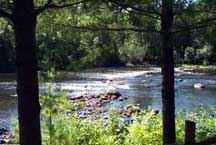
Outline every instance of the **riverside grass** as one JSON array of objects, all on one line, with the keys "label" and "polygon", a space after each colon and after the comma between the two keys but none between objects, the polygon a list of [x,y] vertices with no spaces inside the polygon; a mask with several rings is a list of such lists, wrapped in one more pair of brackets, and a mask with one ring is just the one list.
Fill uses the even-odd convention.
[{"label": "riverside grass", "polygon": [[[65,95],[61,97],[56,97],[52,99],[43,100],[42,117],[42,137],[43,145],[162,145],[162,113],[155,115],[153,109],[150,108],[143,110],[138,114],[133,114],[131,123],[126,122],[121,116],[118,110],[114,109],[110,110],[105,116],[101,117],[92,117],[83,119],[75,118],[74,116],[66,114],[64,110],[73,109],[73,104],[69,103]],[[176,114],[176,127],[177,145],[184,145],[184,121],[188,119],[196,122],[196,141],[209,137],[216,136],[216,118],[213,116],[216,116],[216,108],[212,107],[208,108],[198,107],[196,113],[191,113],[181,112]],[[50,102],[51,104],[47,103]]]},{"label": "riverside grass", "polygon": [[[53,125],[52,127],[44,122],[43,123],[43,145],[162,145],[162,117],[160,113],[157,115],[154,114],[152,109],[150,108],[145,110],[144,110],[139,114],[134,114],[132,118],[133,122],[129,124],[124,121],[116,110],[112,110],[108,113],[108,117],[96,118],[95,117],[83,119],[78,119],[73,117],[59,116],[52,119]],[[199,113],[192,113],[188,114],[184,113],[177,113],[176,118],[176,125],[177,145],[183,145],[184,137],[184,120],[187,119],[193,120],[197,123],[196,128],[196,141],[212,136],[216,136],[216,119],[212,115],[216,115],[215,108],[211,108],[211,111],[207,111],[203,107],[199,108]],[[52,133],[47,133],[52,130]]]}]

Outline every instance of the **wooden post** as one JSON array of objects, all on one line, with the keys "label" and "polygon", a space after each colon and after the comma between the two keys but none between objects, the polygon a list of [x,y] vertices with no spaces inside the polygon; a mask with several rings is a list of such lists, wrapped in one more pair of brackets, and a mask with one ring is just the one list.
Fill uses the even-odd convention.
[{"label": "wooden post", "polygon": [[195,127],[196,123],[192,121],[188,120],[186,120],[185,123],[185,145],[195,145]]}]

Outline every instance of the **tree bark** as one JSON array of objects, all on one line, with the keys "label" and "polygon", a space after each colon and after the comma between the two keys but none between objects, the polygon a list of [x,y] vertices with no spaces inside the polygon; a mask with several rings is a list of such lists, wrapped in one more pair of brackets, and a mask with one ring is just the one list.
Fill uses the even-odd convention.
[{"label": "tree bark", "polygon": [[17,69],[16,73],[17,77],[17,83],[18,105],[19,129],[20,145],[41,145],[40,117],[39,91],[38,87],[37,66],[36,49],[35,51],[36,45],[35,34],[36,20],[36,16],[34,13],[34,9],[33,0],[14,0],[13,21],[15,33],[16,45],[16,61]]},{"label": "tree bark", "polygon": [[175,128],[175,102],[174,81],[174,61],[173,52],[172,35],[171,31],[173,22],[173,0],[162,0],[162,5],[161,26],[161,49],[162,69],[162,103],[163,123],[163,144],[166,145],[171,145],[175,144],[176,137]]}]

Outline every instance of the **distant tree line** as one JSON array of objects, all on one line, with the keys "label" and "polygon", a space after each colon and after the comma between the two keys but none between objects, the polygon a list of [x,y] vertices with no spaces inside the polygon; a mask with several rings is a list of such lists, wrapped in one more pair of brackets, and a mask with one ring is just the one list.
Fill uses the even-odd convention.
[{"label": "distant tree line", "polygon": [[[103,66],[117,66],[122,65],[128,62],[136,64],[150,63],[151,64],[160,64],[160,42],[158,41],[160,34],[154,31],[160,29],[160,25],[159,16],[155,15],[150,17],[144,12],[123,6],[122,7],[112,4],[102,3],[96,2],[95,4],[90,3],[67,9],[54,11],[51,9],[43,13],[38,17],[37,24],[37,33],[36,37],[37,43],[37,56],[39,59],[39,69],[45,69],[47,62],[51,62],[55,64],[57,69],[72,70],[79,68]],[[179,64],[185,63],[190,64],[195,64],[212,65],[216,64],[216,26],[209,22],[197,29],[188,30],[187,28],[184,29],[180,26],[184,25],[189,27],[195,21],[204,19],[208,16],[215,15],[214,1],[206,1],[200,0],[195,2],[191,1],[177,1],[175,5],[176,10],[187,8],[186,12],[179,13],[173,25],[174,29],[178,30],[180,28],[184,30],[175,34],[173,42],[175,63]],[[11,23],[2,18],[0,20],[0,47],[1,51],[0,56],[0,72],[9,72],[15,70],[15,53],[13,27],[12,27]],[[132,27],[138,30],[115,30],[99,29],[102,28],[130,28]],[[210,25],[207,27],[203,26]],[[197,10],[202,9],[202,11]]]}]

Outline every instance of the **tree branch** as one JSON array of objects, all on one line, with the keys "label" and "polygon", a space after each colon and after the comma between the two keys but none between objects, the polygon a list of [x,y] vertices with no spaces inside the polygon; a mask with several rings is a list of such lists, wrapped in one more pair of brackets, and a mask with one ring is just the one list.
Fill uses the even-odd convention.
[{"label": "tree branch", "polygon": [[84,0],[73,3],[62,4],[60,3],[61,4],[53,3],[52,4],[52,0],[48,0],[45,5],[41,7],[36,9],[35,12],[36,15],[38,15],[48,9],[58,9],[70,7],[81,4],[82,3],[84,3],[92,1],[93,0]]},{"label": "tree branch", "polygon": [[157,20],[160,20],[160,17],[159,16],[155,16],[151,14],[145,13],[134,11],[130,11],[126,9],[127,12],[130,13],[138,15],[143,15]]},{"label": "tree branch", "polygon": [[[161,14],[159,12],[155,11],[151,11],[138,8],[131,5],[130,4],[126,4],[120,3],[114,0],[108,0],[111,2],[126,9],[129,8],[135,11],[140,12],[142,12],[145,16],[147,13],[147,16],[151,15],[149,14],[156,15],[160,16]],[[154,18],[156,17],[152,16],[150,17]]]},{"label": "tree branch", "polygon": [[12,20],[12,14],[8,13],[1,9],[0,10],[0,17],[2,17]]},{"label": "tree branch", "polygon": [[101,27],[96,27],[80,26],[73,26],[65,25],[63,26],[71,27],[71,28],[83,31],[113,31],[118,32],[127,31],[140,32],[155,33],[160,33],[160,31],[154,30],[142,29],[130,27],[128,28],[117,28]]},{"label": "tree branch", "polygon": [[216,21],[216,17],[212,17],[214,18],[211,18],[198,22],[194,24],[181,27],[179,27],[179,30],[175,31],[173,31],[173,33],[177,33],[191,30],[202,28],[208,27],[216,24],[211,22],[213,22]]},{"label": "tree branch", "polygon": [[202,25],[207,23],[212,22],[216,20],[216,17],[211,17],[213,18],[209,18],[196,23],[192,25],[189,26],[191,26]]},{"label": "tree branch", "polygon": [[207,9],[197,9],[193,10],[185,9],[183,10],[182,10],[174,12],[174,15],[179,16],[189,13],[204,13],[215,14],[216,13],[215,10]]}]

